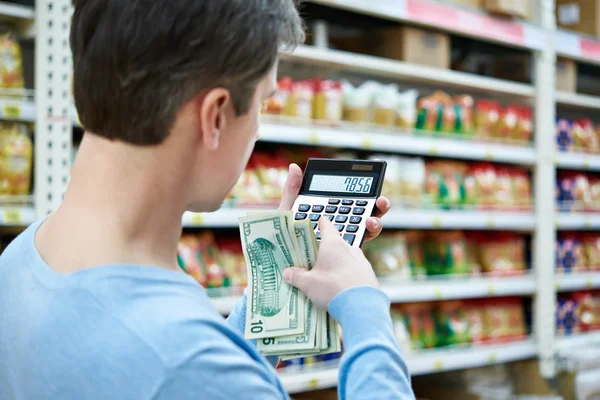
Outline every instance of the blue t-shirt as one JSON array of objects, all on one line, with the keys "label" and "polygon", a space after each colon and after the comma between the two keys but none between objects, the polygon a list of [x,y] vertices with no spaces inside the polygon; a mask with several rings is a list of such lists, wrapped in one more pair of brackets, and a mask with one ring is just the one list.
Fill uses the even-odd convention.
[{"label": "blue t-shirt", "polygon": [[[245,295],[226,321],[214,308],[205,290],[187,275],[152,266],[108,265],[82,270],[66,275],[56,274],[42,259],[34,246],[34,235],[41,222],[31,226],[9,245],[0,258],[0,400],[25,399],[29,400],[48,399],[73,400],[98,399],[170,399],[254,399],[267,400],[289,398],[273,367],[256,349],[255,343],[244,339]],[[413,399],[408,372],[393,335],[389,311],[389,299],[378,289],[363,287],[349,290],[337,296],[330,304],[329,311],[340,323],[344,331],[345,355],[340,364],[340,399]]]}]

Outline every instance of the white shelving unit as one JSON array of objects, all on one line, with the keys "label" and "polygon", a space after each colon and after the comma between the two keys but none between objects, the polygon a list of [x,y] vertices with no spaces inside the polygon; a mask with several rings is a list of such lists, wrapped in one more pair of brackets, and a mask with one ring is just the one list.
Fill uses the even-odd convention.
[{"label": "white shelving unit", "polygon": [[[412,374],[422,374],[539,357],[542,375],[552,377],[555,372],[558,351],[570,346],[577,347],[600,342],[600,333],[583,334],[567,338],[556,338],[554,309],[557,292],[600,287],[600,279],[598,274],[555,276],[554,241],[558,230],[600,230],[600,214],[563,214],[557,212],[553,203],[556,167],[600,171],[600,155],[556,153],[553,135],[556,105],[592,110],[600,109],[600,97],[558,92],[549,82],[555,82],[554,61],[557,55],[600,66],[600,40],[555,29],[554,0],[536,0],[538,13],[534,23],[517,22],[432,0],[313,0],[309,2],[384,19],[433,28],[461,36],[529,51],[535,58],[535,83],[531,85],[411,64],[324,48],[301,46],[294,52],[283,56],[284,61],[357,72],[376,77],[409,81],[512,97],[521,103],[532,104],[535,109],[536,143],[531,147],[492,143],[474,143],[447,137],[429,137],[408,132],[388,131],[367,126],[329,126],[280,120],[265,120],[261,130],[261,140],[267,142],[345,148],[376,152],[381,151],[413,155],[491,161],[532,167],[536,198],[534,212],[510,212],[419,210],[396,208],[386,216],[385,223],[388,228],[407,229],[448,229],[515,230],[532,233],[533,275],[508,278],[489,278],[401,283],[382,282],[383,288],[394,302],[400,302],[498,296],[534,296],[534,331],[531,340],[492,346],[430,351],[408,359]],[[68,28],[72,11],[72,0],[38,0],[36,9],[0,2],[1,19],[13,20],[25,35],[36,34],[35,102],[0,98],[0,118],[36,122],[35,171],[35,207],[0,207],[0,224],[23,226],[55,209],[61,201],[69,177],[74,116],[70,99],[71,64],[68,43]],[[284,373],[281,378],[290,393],[337,385],[338,369],[331,368]],[[182,226],[194,228],[237,228],[237,218],[252,209],[224,209],[210,214],[184,214]],[[223,314],[228,313],[240,296],[213,298],[216,308]]]}]

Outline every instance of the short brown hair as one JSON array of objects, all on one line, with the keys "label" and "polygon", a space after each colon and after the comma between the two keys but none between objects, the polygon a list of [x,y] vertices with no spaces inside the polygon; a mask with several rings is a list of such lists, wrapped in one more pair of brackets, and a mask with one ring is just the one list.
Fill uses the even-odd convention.
[{"label": "short brown hair", "polygon": [[71,25],[70,41],[74,63],[74,98],[81,123],[87,131],[109,138],[140,145],[153,145],[161,143],[168,135],[179,109],[193,97],[205,89],[224,86],[231,92],[232,100],[238,115],[248,112],[257,84],[275,64],[280,46],[285,45],[295,46],[304,40],[303,26],[293,0],[78,0]]}]

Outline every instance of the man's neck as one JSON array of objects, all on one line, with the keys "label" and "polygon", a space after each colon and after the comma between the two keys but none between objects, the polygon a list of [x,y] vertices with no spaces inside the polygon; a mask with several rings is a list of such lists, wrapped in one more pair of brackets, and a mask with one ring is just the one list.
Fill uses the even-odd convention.
[{"label": "man's neck", "polygon": [[184,201],[185,177],[176,175],[177,168],[169,168],[168,161],[154,148],[134,149],[127,145],[116,143],[94,136],[86,135],[81,145],[77,159],[73,167],[70,183],[61,207],[42,224],[36,236],[36,244],[41,255],[54,271],[66,273],[97,266],[117,263],[155,266],[178,270],[176,261],[178,241],[181,233],[181,218],[186,206]]}]

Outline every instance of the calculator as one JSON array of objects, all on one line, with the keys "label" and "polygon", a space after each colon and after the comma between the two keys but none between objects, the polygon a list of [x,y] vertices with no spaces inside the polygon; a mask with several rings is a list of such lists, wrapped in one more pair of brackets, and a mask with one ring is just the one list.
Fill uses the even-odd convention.
[{"label": "calculator", "polygon": [[315,231],[318,242],[321,238],[317,223],[322,216],[326,216],[337,228],[344,240],[352,246],[358,247],[362,245],[366,231],[366,219],[374,214],[376,206],[376,200],[380,196],[387,164],[383,161],[373,160],[361,160],[310,158],[305,169],[301,189],[292,209],[295,220],[310,220]]}]

